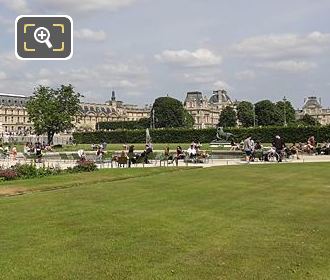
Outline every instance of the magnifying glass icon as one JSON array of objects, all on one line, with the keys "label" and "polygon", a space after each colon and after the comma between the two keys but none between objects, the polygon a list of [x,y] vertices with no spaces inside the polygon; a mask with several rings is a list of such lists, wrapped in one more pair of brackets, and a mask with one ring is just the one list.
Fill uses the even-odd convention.
[{"label": "magnifying glass icon", "polygon": [[53,47],[49,39],[50,39],[50,33],[48,29],[44,27],[40,27],[36,29],[34,33],[34,39],[39,43],[45,43],[49,49]]}]

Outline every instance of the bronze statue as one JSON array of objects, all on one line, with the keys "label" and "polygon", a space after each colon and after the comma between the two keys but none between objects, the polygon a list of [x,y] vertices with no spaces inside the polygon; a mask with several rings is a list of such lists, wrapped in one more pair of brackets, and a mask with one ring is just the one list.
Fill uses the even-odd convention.
[{"label": "bronze statue", "polygon": [[234,136],[232,133],[224,132],[223,127],[219,127],[218,126],[217,131],[216,137],[217,137],[216,141],[227,141],[231,140]]}]

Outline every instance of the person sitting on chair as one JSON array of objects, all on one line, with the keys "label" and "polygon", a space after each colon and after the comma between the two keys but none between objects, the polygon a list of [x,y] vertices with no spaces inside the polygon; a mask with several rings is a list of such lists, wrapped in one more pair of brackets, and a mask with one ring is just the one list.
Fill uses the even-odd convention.
[{"label": "person sitting on chair", "polygon": [[144,157],[144,162],[145,164],[149,164],[150,163],[148,159],[149,153],[150,155],[153,151],[152,146],[149,142],[149,144],[146,144],[144,152],[141,153],[141,157]]},{"label": "person sitting on chair", "polygon": [[189,158],[195,158],[197,154],[197,152],[193,144],[192,146],[191,144],[190,149],[189,147],[187,151]]},{"label": "person sitting on chair", "polygon": [[81,162],[85,162],[86,160],[86,156],[84,150],[80,149],[77,153],[79,157]]},{"label": "person sitting on chair", "polygon": [[102,160],[102,158],[104,153],[101,147],[98,147],[96,155],[97,155],[97,160]]},{"label": "person sitting on chair", "polygon": [[316,147],[316,143],[315,138],[316,137],[312,136],[308,138],[307,142],[307,146],[306,146],[308,153],[314,153]]}]

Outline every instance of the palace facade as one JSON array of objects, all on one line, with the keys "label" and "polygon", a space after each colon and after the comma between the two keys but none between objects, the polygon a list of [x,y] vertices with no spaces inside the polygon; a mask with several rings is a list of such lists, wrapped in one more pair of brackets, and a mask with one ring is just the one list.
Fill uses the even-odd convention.
[{"label": "palace facade", "polygon": [[[116,100],[115,92],[112,92],[111,100],[104,104],[88,103],[81,103],[81,111],[79,115],[75,117],[74,124],[75,122],[75,130],[95,130],[98,122],[107,121],[135,121],[144,118],[150,117],[151,106],[146,106],[141,108],[136,105],[131,105],[125,104],[121,101]],[[29,97],[22,95],[0,93],[0,133],[8,133],[20,135],[26,135],[32,133],[32,126],[29,120],[26,108],[26,102],[28,101]]]},{"label": "palace facade", "polygon": [[[104,104],[90,103],[87,102],[81,103],[81,111],[79,115],[74,118],[75,130],[82,131],[92,131],[96,129],[97,123],[109,121],[136,121],[142,118],[150,118],[151,106],[140,107],[136,105],[125,104],[121,101],[117,101],[115,93],[113,90],[110,100]],[[223,109],[227,106],[231,106],[235,108],[235,104],[231,99],[225,90],[213,91],[212,97],[208,98],[200,92],[187,92],[184,105],[187,110],[193,117],[195,121],[194,128],[198,129],[214,127],[218,124],[220,115]],[[30,97],[22,95],[0,93],[0,133],[9,133],[19,135],[29,135],[32,131],[32,124],[30,123],[26,108],[26,103]],[[320,100],[316,97],[309,97],[304,100],[303,108],[296,111],[296,118],[300,119],[307,113],[316,119],[323,125],[330,125],[330,110],[323,107]]]},{"label": "palace facade", "polygon": [[300,120],[303,116],[307,114],[313,117],[321,123],[321,125],[330,125],[330,109],[328,108],[324,108],[322,105],[321,100],[314,96],[306,98],[305,98],[303,108],[296,111],[296,118]]},{"label": "palace facade", "polygon": [[150,118],[151,106],[139,107],[137,105],[133,105],[125,104],[121,101],[116,101],[116,96],[114,90],[112,93],[111,100],[104,104],[88,103],[81,103],[81,114],[75,118],[75,126],[77,130],[95,130],[97,123],[102,122],[125,121],[135,121],[139,120],[143,118]]},{"label": "palace facade", "polygon": [[27,101],[27,97],[23,95],[19,95],[0,93],[0,133],[9,132],[14,132],[17,134],[27,134],[31,132],[32,128],[31,124],[29,121],[28,115],[25,107]]},{"label": "palace facade", "polygon": [[219,121],[219,117],[223,109],[228,106],[234,106],[234,102],[230,98],[228,94],[225,90],[219,90],[213,92],[212,97],[208,98],[200,92],[188,92],[185,100],[184,105],[186,109],[193,117],[195,121],[194,128],[199,129],[215,127],[217,126]]}]

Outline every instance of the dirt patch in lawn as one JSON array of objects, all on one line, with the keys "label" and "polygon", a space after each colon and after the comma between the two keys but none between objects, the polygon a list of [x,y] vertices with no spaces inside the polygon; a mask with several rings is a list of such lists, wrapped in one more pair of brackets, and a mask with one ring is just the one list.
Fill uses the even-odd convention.
[{"label": "dirt patch in lawn", "polygon": [[1,189],[0,187],[0,197],[3,196],[14,196],[21,195],[25,193],[26,193],[27,189],[23,188],[17,188],[13,187],[15,188],[7,188]]}]

